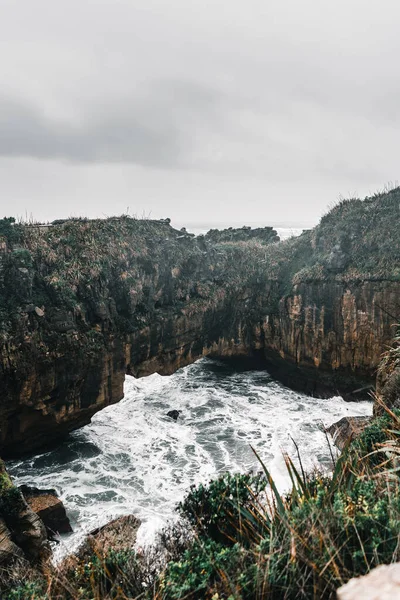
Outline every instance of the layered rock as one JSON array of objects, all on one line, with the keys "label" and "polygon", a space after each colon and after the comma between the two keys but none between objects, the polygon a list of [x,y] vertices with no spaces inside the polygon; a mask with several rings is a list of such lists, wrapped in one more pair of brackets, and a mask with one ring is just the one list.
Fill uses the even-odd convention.
[{"label": "layered rock", "polygon": [[141,523],[134,515],[126,515],[112,520],[105,525],[90,532],[82,545],[79,549],[78,554],[79,558],[90,557],[94,555],[99,556],[105,556],[109,551],[117,548],[118,551],[131,550],[135,547],[137,533]]},{"label": "layered rock", "polygon": [[320,225],[296,239],[268,245],[246,230],[247,240],[195,238],[173,229],[167,221],[140,221],[124,217],[119,219],[66,221],[47,228],[5,224],[0,245],[0,398],[1,444],[0,455],[9,456],[36,449],[89,422],[93,413],[122,398],[125,373],[140,377],[153,373],[169,374],[203,356],[240,356],[263,355],[271,372],[288,385],[319,395],[344,394],[351,397],[368,397],[383,350],[389,345],[400,314],[400,190],[368,199],[343,202],[320,221]]},{"label": "layered rock", "polygon": [[355,416],[351,417],[344,417],[325,429],[332,436],[334,443],[339,450],[343,450],[350,442],[358,437],[369,424],[370,426],[373,417],[365,416]]},{"label": "layered rock", "polygon": [[41,520],[46,528],[49,538],[53,538],[54,534],[62,534],[72,532],[72,528],[63,503],[57,495],[55,490],[51,489],[47,490],[41,490],[37,488],[24,485],[19,488],[25,499],[28,505]]},{"label": "layered rock", "polygon": [[2,462],[0,462],[0,562],[9,563],[16,559],[24,558],[34,563],[42,562],[50,556],[50,548],[45,527],[39,516],[29,506],[19,491],[13,485]]},{"label": "layered rock", "polygon": [[316,395],[342,395],[350,399],[365,397],[374,387],[377,367],[384,349],[393,335],[393,315],[399,314],[400,306],[399,281],[363,281],[351,283],[336,281],[320,281],[295,284],[292,294],[281,298],[276,313],[267,319],[263,326],[265,353],[271,364],[270,372],[288,384]]}]

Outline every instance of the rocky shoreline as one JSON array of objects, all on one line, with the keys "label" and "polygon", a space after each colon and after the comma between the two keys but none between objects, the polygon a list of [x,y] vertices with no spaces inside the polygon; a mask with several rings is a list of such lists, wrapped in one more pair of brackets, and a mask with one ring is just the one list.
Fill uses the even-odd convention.
[{"label": "rocky shoreline", "polygon": [[[397,261],[399,203],[396,191],[369,199],[344,203],[321,220],[317,227],[292,240],[278,242],[269,227],[250,237],[248,231],[230,233],[233,241],[225,241],[226,234],[195,237],[173,229],[168,222],[142,221],[126,218],[98,221],[70,220],[46,228],[18,225],[0,228],[0,297],[1,301],[0,374],[1,404],[0,455],[5,457],[33,451],[88,423],[95,412],[122,399],[125,373],[139,377],[154,373],[169,374],[203,356],[227,357],[261,355],[273,375],[286,384],[318,396],[341,394],[350,398],[367,397],[374,385],[380,356],[391,341],[400,312],[400,275]],[[378,243],[382,232],[386,243]]]}]

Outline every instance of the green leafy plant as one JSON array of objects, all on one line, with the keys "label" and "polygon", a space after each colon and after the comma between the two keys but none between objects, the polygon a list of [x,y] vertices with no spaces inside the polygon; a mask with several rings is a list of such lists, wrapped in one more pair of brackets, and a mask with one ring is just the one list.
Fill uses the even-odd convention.
[{"label": "green leafy plant", "polygon": [[20,584],[15,587],[4,595],[4,600],[49,600],[49,597],[45,591],[44,583],[35,581],[33,582],[28,582]]},{"label": "green leafy plant", "polygon": [[258,523],[255,513],[260,496],[267,486],[267,481],[262,475],[234,474],[227,473],[206,485],[201,484],[196,487],[192,487],[190,492],[178,508],[181,513],[201,536],[206,536],[215,541],[233,545],[240,538],[244,544],[254,530],[254,526]]}]

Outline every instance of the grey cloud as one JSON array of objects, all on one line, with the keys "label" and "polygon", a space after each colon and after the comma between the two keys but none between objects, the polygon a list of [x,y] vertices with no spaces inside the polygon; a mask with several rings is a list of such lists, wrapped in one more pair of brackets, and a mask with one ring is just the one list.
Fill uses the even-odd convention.
[{"label": "grey cloud", "polygon": [[185,157],[190,150],[193,131],[200,126],[209,126],[214,122],[216,129],[223,120],[218,107],[219,96],[216,91],[190,82],[161,81],[152,83],[139,97],[130,98],[112,104],[100,101],[88,111],[71,121],[47,116],[39,109],[26,101],[0,98],[0,156],[28,157],[42,159],[61,159],[80,162],[130,162],[145,166],[171,168],[185,165]]},{"label": "grey cloud", "polygon": [[[196,214],[199,202],[212,213],[219,209],[220,216],[253,210],[253,222],[261,212],[279,214],[279,221],[292,211],[314,215],[341,193],[367,193],[391,179],[397,179],[400,89],[394,60],[400,52],[398,29],[400,6],[396,0],[368,3],[361,0],[302,0],[232,0],[228,3],[205,0],[101,0],[34,0],[0,0],[1,79],[0,86],[0,193],[5,193],[23,210],[34,211],[37,205],[45,215],[47,198],[70,196],[78,207],[85,205],[88,213],[107,212],[107,197],[118,195],[125,206],[133,189],[143,198],[139,211],[157,211],[166,202],[176,214]],[[102,198],[100,207],[90,198]],[[294,206],[304,198],[302,210]]]}]

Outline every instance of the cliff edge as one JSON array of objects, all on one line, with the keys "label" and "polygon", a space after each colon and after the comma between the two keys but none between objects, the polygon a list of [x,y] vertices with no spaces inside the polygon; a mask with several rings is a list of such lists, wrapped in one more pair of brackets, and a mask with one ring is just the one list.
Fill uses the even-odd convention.
[{"label": "cliff edge", "polygon": [[0,455],[9,456],[34,450],[89,422],[93,413],[122,398],[125,373],[142,376],[157,372],[167,375],[201,357],[263,354],[272,373],[284,382],[314,394],[363,397],[372,388],[382,352],[391,341],[400,313],[400,188],[362,200],[343,201],[324,217],[316,228],[297,237],[280,243],[268,227],[262,235],[226,238],[228,234],[197,237],[172,228],[168,221],[138,220],[126,217],[97,220],[72,219],[48,226],[11,223],[8,219],[0,221]]}]

